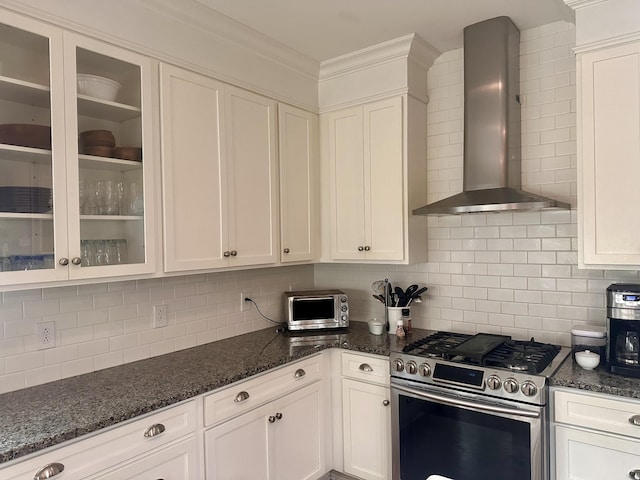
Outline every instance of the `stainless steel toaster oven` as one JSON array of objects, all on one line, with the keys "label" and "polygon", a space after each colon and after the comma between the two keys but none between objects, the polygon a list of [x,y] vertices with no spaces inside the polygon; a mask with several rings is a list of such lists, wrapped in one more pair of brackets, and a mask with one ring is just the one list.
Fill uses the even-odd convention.
[{"label": "stainless steel toaster oven", "polygon": [[306,291],[292,291],[284,292],[284,312],[288,329],[298,331],[349,327],[349,313],[348,296],[342,290],[308,290]]}]

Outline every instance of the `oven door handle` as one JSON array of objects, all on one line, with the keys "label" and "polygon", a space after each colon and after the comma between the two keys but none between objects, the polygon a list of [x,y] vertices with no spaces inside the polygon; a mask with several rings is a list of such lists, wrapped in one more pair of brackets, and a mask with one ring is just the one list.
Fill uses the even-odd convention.
[{"label": "oven door handle", "polygon": [[461,400],[409,388],[398,385],[392,385],[391,388],[415,395],[422,398],[445,404],[473,409],[477,411],[483,411],[533,418],[540,418],[540,412],[528,410],[513,409],[509,408],[481,403],[470,402],[465,400]]}]

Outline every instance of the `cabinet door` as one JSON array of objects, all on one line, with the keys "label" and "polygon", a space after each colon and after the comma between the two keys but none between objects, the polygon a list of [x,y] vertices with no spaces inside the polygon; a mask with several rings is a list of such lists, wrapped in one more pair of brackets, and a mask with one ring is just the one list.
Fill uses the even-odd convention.
[{"label": "cabinet door", "polygon": [[343,378],[342,383],[343,407],[344,463],[345,472],[367,480],[387,480],[391,478],[391,461],[389,388]]},{"label": "cabinet door", "polygon": [[270,476],[271,480],[310,480],[319,478],[325,473],[324,458],[324,425],[326,420],[322,415],[321,381],[292,393],[281,400],[273,403],[273,409],[276,420],[270,427],[270,448],[272,459]]},{"label": "cabinet door", "polygon": [[328,141],[330,217],[330,237],[331,258],[335,260],[343,260],[364,259],[364,248],[366,244],[365,231],[365,170],[363,159],[363,118],[362,107],[355,107],[327,114],[327,120],[329,141]]},{"label": "cabinet door", "polygon": [[4,11],[0,28],[0,115],[0,157],[0,285],[22,284],[32,282],[67,279],[68,267],[58,264],[57,259],[68,258],[67,233],[67,203],[66,188],[64,90],[62,31]]},{"label": "cabinet door", "polygon": [[276,137],[275,128],[275,102],[264,97],[239,89],[230,87],[226,89],[225,102],[225,112],[228,164],[228,207],[230,266],[253,265],[274,263],[278,260],[276,251],[278,226],[277,193]]},{"label": "cabinet door", "polygon": [[578,82],[579,120],[578,161],[579,244],[582,252],[580,259],[582,266],[595,266],[630,267],[636,269],[640,262],[640,220],[637,214],[637,207],[640,203],[640,191],[637,180],[640,175],[640,43],[632,43],[579,55]]},{"label": "cabinet door", "polygon": [[281,262],[285,263],[289,262],[312,261],[315,256],[318,217],[317,184],[319,176],[317,158],[317,134],[318,128],[316,115],[284,104],[278,104],[279,132],[280,209],[281,235]]},{"label": "cabinet door", "polygon": [[555,426],[556,453],[556,480],[592,480],[636,478],[632,474],[640,475],[640,442],[616,436],[596,433],[562,426]]},{"label": "cabinet door", "polygon": [[226,199],[226,168],[221,140],[223,136],[222,114],[224,97],[221,84],[209,78],[171,66],[162,64],[161,69],[161,102],[164,230],[164,259],[166,271],[182,271],[221,267],[228,264],[223,252],[227,250]]},{"label": "cabinet door", "polygon": [[69,267],[69,278],[87,278],[155,272],[155,234],[154,169],[155,157],[153,145],[152,88],[153,63],[148,57],[65,31],[64,40],[66,131]]},{"label": "cabinet door", "polygon": [[370,248],[366,252],[366,260],[404,260],[404,230],[405,206],[403,179],[405,178],[403,154],[402,98],[399,97],[364,105],[364,168],[365,244]]},{"label": "cabinet door", "polygon": [[268,405],[242,415],[205,432],[205,474],[207,480],[269,480],[269,454],[268,443],[269,425],[268,418],[272,409]]}]

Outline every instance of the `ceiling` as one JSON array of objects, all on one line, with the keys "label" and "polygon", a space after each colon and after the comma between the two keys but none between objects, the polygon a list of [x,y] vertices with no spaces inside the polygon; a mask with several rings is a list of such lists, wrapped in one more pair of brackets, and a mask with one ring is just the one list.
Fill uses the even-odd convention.
[{"label": "ceiling", "polygon": [[462,47],[462,31],[465,26],[490,18],[505,15],[510,17],[521,31],[560,20],[573,21],[573,11],[560,0],[196,0],[197,2],[284,44],[317,61],[322,61],[412,33],[416,33],[438,50],[442,52]]}]

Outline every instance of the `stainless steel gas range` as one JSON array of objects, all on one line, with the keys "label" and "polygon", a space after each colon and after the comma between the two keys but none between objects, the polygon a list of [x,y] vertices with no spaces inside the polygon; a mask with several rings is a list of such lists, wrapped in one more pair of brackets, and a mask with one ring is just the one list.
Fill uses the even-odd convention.
[{"label": "stainless steel gas range", "polygon": [[392,428],[393,442],[393,480],[451,479],[456,480],[512,480],[516,478],[530,480],[547,480],[549,475],[547,404],[548,400],[548,378],[569,354],[570,349],[534,341],[516,341],[507,336],[488,334],[467,335],[448,332],[434,332],[405,346],[392,348],[391,357]]}]

